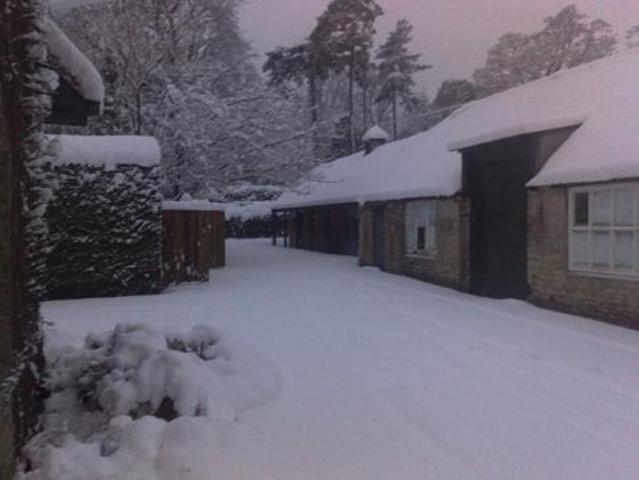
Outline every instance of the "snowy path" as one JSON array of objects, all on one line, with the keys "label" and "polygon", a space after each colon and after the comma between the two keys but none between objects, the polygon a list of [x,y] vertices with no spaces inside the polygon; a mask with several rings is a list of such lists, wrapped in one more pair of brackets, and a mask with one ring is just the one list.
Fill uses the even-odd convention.
[{"label": "snowy path", "polygon": [[[246,413],[230,427],[202,421],[197,453],[177,447],[172,455],[185,465],[177,479],[351,480],[355,479],[422,480],[499,479],[618,480],[639,478],[639,333],[543,310],[518,302],[481,299],[369,269],[356,268],[354,259],[270,247],[266,242],[230,242],[229,268],[213,272],[211,284],[181,287],[161,296],[48,303],[44,308],[45,318],[76,343],[89,331],[105,330],[120,322],[149,322],[159,325],[209,324],[266,355],[281,369],[282,389],[272,402]],[[201,442],[213,430],[216,438]]]}]

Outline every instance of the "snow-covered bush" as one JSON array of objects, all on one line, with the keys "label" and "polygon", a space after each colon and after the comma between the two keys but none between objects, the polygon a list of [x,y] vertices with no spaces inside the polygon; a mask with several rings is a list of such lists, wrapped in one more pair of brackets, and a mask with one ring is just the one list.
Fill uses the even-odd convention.
[{"label": "snow-covered bush", "polygon": [[[44,480],[63,478],[67,480],[83,479],[138,479],[176,478],[173,473],[155,477],[161,458],[167,458],[166,445],[182,448],[185,442],[197,449],[204,430],[212,438],[224,431],[236,429],[238,415],[270,400],[280,388],[279,370],[272,362],[245,346],[232,341],[208,326],[197,326],[186,332],[152,328],[147,325],[122,324],[105,333],[87,335],[83,347],[77,348],[61,344],[53,329],[47,333],[46,353],[49,364],[48,386],[51,394],[46,403],[43,432],[33,439],[25,451],[26,459],[18,478]],[[179,442],[169,439],[177,430],[184,439]]]},{"label": "snow-covered bush", "polygon": [[126,415],[136,418],[146,415],[153,415],[170,421],[179,416],[207,416],[224,419],[235,419],[238,408],[231,398],[223,377],[232,361],[232,355],[224,344],[219,334],[207,326],[197,326],[186,334],[171,332],[161,332],[147,325],[118,325],[111,333],[87,335],[84,348],[68,351],[53,363],[50,370],[50,388],[53,393],[68,397],[69,391],[82,410],[104,412],[109,418]]}]

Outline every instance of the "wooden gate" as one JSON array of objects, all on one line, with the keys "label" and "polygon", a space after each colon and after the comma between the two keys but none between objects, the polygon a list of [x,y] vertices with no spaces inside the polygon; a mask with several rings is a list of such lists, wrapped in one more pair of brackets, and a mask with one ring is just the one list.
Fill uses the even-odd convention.
[{"label": "wooden gate", "polygon": [[168,284],[195,281],[207,281],[209,277],[209,269],[225,266],[225,212],[218,211],[170,210],[166,209],[163,212],[163,281]]}]

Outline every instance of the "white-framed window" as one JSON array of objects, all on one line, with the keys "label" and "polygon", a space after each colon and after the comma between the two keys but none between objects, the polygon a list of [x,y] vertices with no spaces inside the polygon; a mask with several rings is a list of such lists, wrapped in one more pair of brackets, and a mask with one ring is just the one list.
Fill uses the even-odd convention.
[{"label": "white-framed window", "polygon": [[411,255],[434,256],[437,251],[437,204],[435,200],[419,200],[417,201],[409,201],[406,206],[405,219],[405,225],[406,253]]},{"label": "white-framed window", "polygon": [[570,190],[570,270],[609,274],[619,276],[628,276],[639,277],[639,183],[574,188]]}]

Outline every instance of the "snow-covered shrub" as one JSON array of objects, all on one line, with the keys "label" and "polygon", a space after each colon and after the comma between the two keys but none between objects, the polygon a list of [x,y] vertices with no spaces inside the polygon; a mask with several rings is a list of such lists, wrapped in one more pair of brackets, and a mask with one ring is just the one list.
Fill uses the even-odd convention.
[{"label": "snow-covered shrub", "polygon": [[[239,415],[270,400],[280,388],[279,370],[270,360],[207,326],[197,326],[186,332],[152,328],[147,325],[122,324],[105,333],[88,335],[80,348],[68,347],[54,329],[49,328],[45,348],[48,364],[50,396],[46,403],[43,432],[33,439],[25,450],[25,462],[17,478],[21,480],[64,480],[174,479],[186,460],[178,457],[184,452],[198,450],[214,439],[227,438],[241,431],[244,436],[253,434],[236,422]],[[203,458],[215,453],[208,448]],[[224,465],[221,457],[212,462]]]},{"label": "snow-covered shrub", "polygon": [[71,392],[83,410],[104,412],[109,417],[127,415],[136,418],[146,415],[153,415],[169,420],[181,416],[211,416],[217,418],[234,418],[237,413],[230,400],[219,374],[225,370],[232,358],[218,333],[206,326],[197,326],[188,333],[162,332],[144,325],[127,325],[118,325],[114,331],[104,334],[86,336],[85,347],[65,353],[51,365],[50,389],[55,393]]},{"label": "snow-covered shrub", "polygon": [[160,167],[135,164],[102,164],[53,162],[43,168],[48,169],[50,196],[45,216],[48,231],[47,262],[48,299],[145,294],[157,292],[161,287],[161,254],[162,230],[160,185],[161,177]]}]

